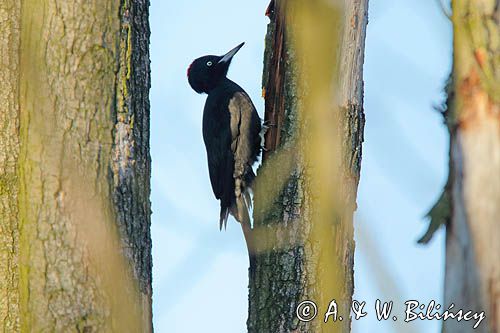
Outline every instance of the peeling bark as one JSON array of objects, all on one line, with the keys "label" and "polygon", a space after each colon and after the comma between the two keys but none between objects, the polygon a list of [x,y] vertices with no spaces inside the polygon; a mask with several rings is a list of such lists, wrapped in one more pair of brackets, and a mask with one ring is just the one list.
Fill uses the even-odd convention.
[{"label": "peeling bark", "polygon": [[1,289],[0,315],[4,317],[4,331],[49,332],[152,331],[151,314],[151,258],[149,185],[150,171],[149,142],[149,53],[148,0],[97,1],[24,0],[1,2],[0,7],[0,54],[8,77],[0,79],[0,179],[1,255],[7,258],[0,263],[1,280],[10,282]]},{"label": "peeling bark", "polygon": [[[469,0],[453,0],[454,43],[454,58],[453,75],[454,99],[448,106],[452,124],[450,156],[451,204],[452,209],[451,220],[447,226],[446,243],[445,304],[455,303],[455,309],[485,311],[486,319],[475,331],[480,332],[500,332],[500,262],[498,258],[500,251],[500,158],[500,80],[499,36],[500,8],[498,1],[488,0],[473,1]],[[471,332],[471,324],[449,320],[443,323],[443,332]]]},{"label": "peeling bark", "polygon": [[[359,178],[364,123],[362,70],[368,6],[368,0],[344,1],[344,24],[339,20],[332,22],[335,16],[317,18],[329,27],[338,25],[330,31],[321,31],[324,39],[333,39],[324,43],[332,57],[324,63],[332,66],[323,68],[309,66],[310,62],[320,61],[321,57],[304,59],[296,43],[292,42],[299,30],[309,27],[294,26],[300,23],[287,19],[293,9],[282,1],[273,1],[268,11],[271,21],[268,26],[264,64],[263,91],[265,98],[265,119],[270,127],[266,135],[266,153],[255,184],[254,233],[257,254],[251,261],[250,274],[248,332],[309,332],[350,331],[349,311],[353,290],[354,245],[352,219],[356,204],[356,195]],[[339,153],[329,146],[338,161],[325,167],[335,169],[332,186],[339,189],[334,201],[318,202],[315,198],[323,185],[312,175],[324,171],[315,171],[319,166],[308,164],[309,154],[298,142],[307,142],[311,130],[309,116],[304,115],[313,94],[309,87],[320,87],[309,80],[309,76],[318,78],[327,85],[326,94],[334,94],[321,116],[340,144]],[[300,322],[296,314],[297,305],[304,300],[315,300],[319,308],[318,318],[310,322]],[[339,311],[344,318],[343,322],[322,324],[322,317],[329,303],[334,297],[339,304]],[[312,1],[307,4],[330,12],[333,7],[325,1]],[[328,92],[329,85],[338,87],[334,92]],[[332,55],[337,52],[328,48],[340,49],[338,56]],[[289,3],[304,4],[297,0]],[[337,111],[330,113],[329,106]]]}]

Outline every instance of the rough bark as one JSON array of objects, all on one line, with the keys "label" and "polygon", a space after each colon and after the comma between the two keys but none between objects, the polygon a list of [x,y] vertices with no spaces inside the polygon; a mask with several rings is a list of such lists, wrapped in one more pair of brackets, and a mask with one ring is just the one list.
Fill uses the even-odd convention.
[{"label": "rough bark", "polygon": [[151,331],[151,257],[149,188],[150,168],[149,145],[149,53],[148,0],[83,1],[41,0],[8,1],[0,3],[0,50],[2,74],[7,73],[0,81],[0,217],[3,223],[0,231],[1,255],[0,272],[2,281],[0,311],[4,331],[46,332]]},{"label": "rough bark", "polygon": [[18,57],[19,43],[19,27],[20,7],[17,0],[7,0],[0,3],[0,131],[0,315],[3,332],[13,332],[19,330],[19,299],[18,286],[19,282],[18,263],[18,241],[19,237],[18,226],[18,207],[17,203],[19,191],[18,185],[17,162],[19,151],[19,139],[18,135],[19,119],[18,82],[19,61]]},{"label": "rough bark", "polygon": [[[362,70],[368,6],[368,0],[338,2],[332,1],[296,1],[273,1],[268,12],[271,21],[268,27],[264,64],[263,89],[266,107],[265,119],[270,127],[266,135],[266,150],[263,164],[258,173],[255,192],[254,226],[253,235],[256,246],[256,256],[251,260],[250,275],[248,332],[303,332],[350,331],[349,311],[353,290],[353,269],[354,247],[352,218],[356,203],[356,195],[359,178],[364,123]],[[310,322],[300,322],[296,314],[297,305],[304,300],[315,300],[319,310],[317,318]],[[323,324],[323,316],[331,299],[337,300],[343,321]],[[316,154],[331,157],[322,165],[317,165]],[[321,137],[324,129],[316,131],[315,126],[326,126],[326,136],[333,132],[334,137]]]},{"label": "rough bark", "polygon": [[[447,226],[446,239],[445,306],[454,303],[456,309],[485,311],[486,319],[475,332],[500,332],[500,261],[498,257],[500,250],[500,145],[500,59],[499,55],[500,17],[500,3],[494,0],[453,0],[454,49],[453,82],[452,98],[448,104],[448,121],[451,125],[450,172],[451,218]],[[449,319],[443,323],[443,332],[470,332],[472,324]]]}]

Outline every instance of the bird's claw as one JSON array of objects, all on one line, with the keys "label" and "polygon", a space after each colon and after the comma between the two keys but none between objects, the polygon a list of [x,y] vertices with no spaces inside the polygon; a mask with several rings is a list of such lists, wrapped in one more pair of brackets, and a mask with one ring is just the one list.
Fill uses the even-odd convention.
[{"label": "bird's claw", "polygon": [[262,150],[267,152],[268,150],[269,149],[265,148],[265,136],[270,127],[276,127],[276,125],[271,123],[268,119],[267,121],[263,121],[259,135],[261,140],[261,148]]},{"label": "bird's claw", "polygon": [[276,124],[272,124],[270,120],[264,120],[262,124],[263,125],[261,126],[266,128],[266,130],[271,127],[276,127]]}]

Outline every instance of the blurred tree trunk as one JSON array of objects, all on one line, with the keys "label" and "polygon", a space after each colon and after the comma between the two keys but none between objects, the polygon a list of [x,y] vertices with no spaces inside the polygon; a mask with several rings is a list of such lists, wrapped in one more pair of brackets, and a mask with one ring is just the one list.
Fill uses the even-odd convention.
[{"label": "blurred tree trunk", "polygon": [[[500,332],[500,130],[500,27],[500,6],[497,0],[453,0],[454,60],[451,90],[449,98],[447,118],[450,125],[451,138],[450,159],[450,178],[451,218],[447,226],[446,243],[445,306],[454,303],[456,309],[479,311],[485,311],[486,318],[475,332]],[[443,325],[443,332],[471,332],[471,324],[448,319]]]},{"label": "blurred tree trunk", "polygon": [[[268,27],[264,64],[263,91],[265,98],[265,119],[270,127],[266,135],[266,153],[256,181],[253,236],[255,253],[251,257],[250,267],[248,332],[346,332],[350,330],[350,307],[353,291],[354,242],[353,235],[353,213],[356,208],[357,185],[359,181],[364,122],[362,74],[368,5],[368,0],[339,1],[321,0],[305,1],[301,0],[287,1],[272,1],[268,14],[271,21]],[[300,322],[296,314],[297,305],[306,299],[317,302],[318,312],[316,319],[310,322]],[[334,298],[339,305],[338,312],[344,319],[322,323],[329,304]]]},{"label": "blurred tree trunk", "polygon": [[78,1],[52,0],[1,0],[0,5],[0,160],[0,313],[3,332],[151,332],[151,281],[149,111],[148,95],[150,86],[148,0]]}]

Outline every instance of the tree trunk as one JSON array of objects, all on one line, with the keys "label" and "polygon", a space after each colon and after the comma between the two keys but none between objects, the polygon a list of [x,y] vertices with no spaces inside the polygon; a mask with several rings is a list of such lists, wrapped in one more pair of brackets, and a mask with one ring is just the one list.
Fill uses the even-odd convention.
[{"label": "tree trunk", "polygon": [[[321,0],[307,1],[299,0],[289,1],[272,1],[268,14],[271,20],[267,33],[263,83],[266,109],[265,119],[270,127],[266,135],[266,150],[263,164],[259,171],[255,186],[254,228],[252,232],[255,245],[255,255],[251,257],[250,270],[248,332],[346,332],[350,330],[350,307],[353,291],[353,266],[354,260],[353,215],[359,178],[364,124],[362,70],[368,6],[368,0],[340,1]],[[306,300],[314,301],[317,305],[317,318],[308,322],[299,320],[296,310],[299,304]],[[331,316],[327,325],[323,322],[328,306],[334,298],[339,307],[336,323]],[[307,320],[307,309],[300,307],[299,312]]]},{"label": "tree trunk", "polygon": [[20,8],[18,0],[3,0],[0,4],[0,133],[0,282],[0,318],[3,318],[2,328],[4,332],[14,332],[19,330],[19,294],[18,290],[19,282],[18,257],[19,250],[18,211],[19,179],[17,170],[19,151],[19,138],[18,134],[19,122],[19,103],[18,99],[19,65],[18,51],[19,47],[19,26]]},{"label": "tree trunk", "polygon": [[0,217],[2,224],[0,231],[0,281],[0,314],[5,332],[94,332],[113,331],[152,332],[151,309],[151,257],[149,184],[150,172],[149,137],[149,0],[80,1],[46,0],[3,0],[0,4],[0,153]]},{"label": "tree trunk", "polygon": [[[493,0],[453,0],[454,54],[453,79],[451,97],[448,104],[448,117],[451,132],[450,171],[451,219],[447,226],[446,244],[445,307],[454,302],[454,310],[460,309],[478,311],[485,311],[486,318],[475,332],[500,332],[500,166],[500,59],[499,55],[500,17],[500,2]],[[448,320],[443,323],[443,332],[471,332],[473,323],[453,320]]]}]

